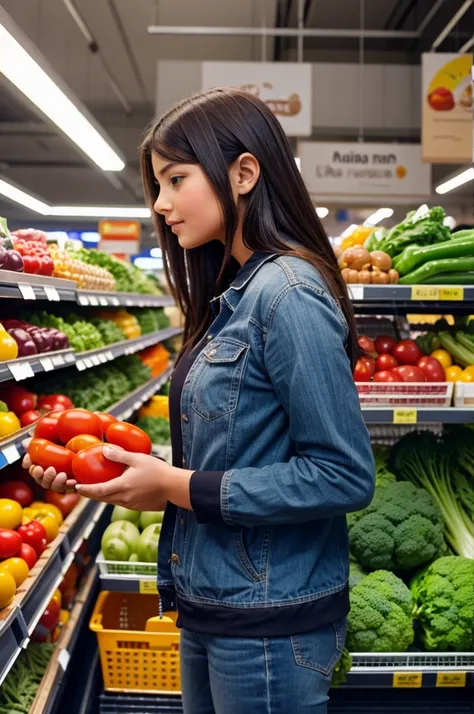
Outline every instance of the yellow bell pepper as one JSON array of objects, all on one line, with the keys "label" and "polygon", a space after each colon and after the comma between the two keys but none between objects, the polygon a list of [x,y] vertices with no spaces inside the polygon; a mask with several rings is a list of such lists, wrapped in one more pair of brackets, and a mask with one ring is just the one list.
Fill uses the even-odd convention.
[{"label": "yellow bell pepper", "polygon": [[0,322],[0,361],[4,361],[16,359],[18,355],[18,345],[16,341],[10,335],[5,329]]},{"label": "yellow bell pepper", "polygon": [[167,396],[163,395],[156,395],[150,398],[150,401],[139,410],[139,417],[163,417],[169,420],[169,400]]},{"label": "yellow bell pepper", "polygon": [[12,412],[0,412],[0,439],[5,437],[20,430],[21,426],[18,417]]}]

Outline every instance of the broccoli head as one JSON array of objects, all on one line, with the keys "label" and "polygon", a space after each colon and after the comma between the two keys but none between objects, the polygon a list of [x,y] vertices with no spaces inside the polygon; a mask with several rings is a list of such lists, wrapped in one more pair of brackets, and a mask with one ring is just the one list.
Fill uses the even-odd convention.
[{"label": "broccoli head", "polygon": [[436,559],[442,551],[444,542],[444,525],[441,512],[434,499],[425,489],[418,488],[409,482],[393,482],[377,491],[373,500],[366,509],[349,515],[348,523],[351,553],[362,566],[372,570],[382,569],[398,571],[407,571]]},{"label": "broccoli head", "polygon": [[362,581],[362,579],[366,577],[368,573],[364,571],[360,564],[354,561],[350,562],[349,587],[350,590],[357,585]]},{"label": "broccoli head", "polygon": [[422,640],[426,650],[437,651],[474,651],[474,560],[458,556],[446,556],[438,559],[419,575],[410,586],[415,600],[415,613],[422,626]]},{"label": "broccoli head", "polygon": [[405,651],[414,641],[413,618],[413,600],[409,589],[400,579],[391,572],[380,570],[371,573],[352,589],[350,594],[351,608],[348,620],[348,631],[346,644],[350,652],[398,652]]}]

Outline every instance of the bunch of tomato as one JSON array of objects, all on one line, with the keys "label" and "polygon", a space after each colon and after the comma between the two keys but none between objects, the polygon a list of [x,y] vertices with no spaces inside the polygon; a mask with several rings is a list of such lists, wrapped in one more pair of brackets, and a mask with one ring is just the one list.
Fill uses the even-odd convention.
[{"label": "bunch of tomato", "polygon": [[119,421],[110,414],[89,411],[84,409],[69,409],[65,411],[56,411],[46,414],[38,423],[28,449],[32,463],[46,469],[51,467],[82,484],[91,484],[104,482],[120,476],[125,469],[125,465],[108,460],[102,453],[104,441],[132,452],[151,454],[152,447],[151,440],[145,432],[131,424]]},{"label": "bunch of tomato", "polygon": [[408,339],[397,341],[392,336],[378,336],[374,341],[366,336],[360,336],[359,341],[359,346],[363,354],[357,361],[353,374],[355,382],[445,382],[446,378],[444,368],[436,358],[424,354],[422,350],[414,340]]},{"label": "bunch of tomato", "polygon": [[37,274],[48,276],[52,276],[54,269],[54,263],[48,247],[46,235],[41,231],[37,231],[33,229],[26,229],[13,232],[11,235],[14,242],[13,247],[22,256],[24,265],[24,273]]}]

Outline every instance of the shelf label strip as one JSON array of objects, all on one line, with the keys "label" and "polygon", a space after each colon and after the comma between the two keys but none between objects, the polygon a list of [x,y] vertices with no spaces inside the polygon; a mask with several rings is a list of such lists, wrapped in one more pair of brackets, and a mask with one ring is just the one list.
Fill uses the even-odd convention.
[{"label": "shelf label strip", "polygon": [[40,358],[39,361],[41,365],[45,372],[52,371],[54,370],[54,366],[52,361],[50,357],[43,357],[45,358]]},{"label": "shelf label strip", "polygon": [[36,296],[33,288],[31,285],[23,283],[18,283],[18,288],[24,300],[36,300]]},{"label": "shelf label strip", "polygon": [[13,377],[16,381],[21,381],[29,378],[34,376],[34,372],[29,362],[20,362],[18,363],[13,363],[7,365],[10,372]]},{"label": "shelf label strip", "polygon": [[52,286],[43,286],[43,289],[47,299],[50,301],[52,301],[56,302],[60,301],[60,297],[56,287]]},{"label": "shelf label strip", "polygon": [[20,455],[16,445],[12,444],[7,446],[2,449],[2,453],[6,460],[8,464],[12,464],[20,458]]},{"label": "shelf label strip", "polygon": [[393,409],[393,424],[417,424],[417,409]]},{"label": "shelf label strip", "polygon": [[139,592],[142,594],[156,594],[158,593],[156,581],[154,580],[139,580]]},{"label": "shelf label strip", "polygon": [[421,672],[397,672],[393,674],[393,688],[421,688],[422,684],[423,676]]},{"label": "shelf label strip", "polygon": [[436,687],[446,688],[450,687],[455,688],[462,688],[466,687],[467,677],[467,672],[448,672],[444,671],[437,673],[436,682]]}]

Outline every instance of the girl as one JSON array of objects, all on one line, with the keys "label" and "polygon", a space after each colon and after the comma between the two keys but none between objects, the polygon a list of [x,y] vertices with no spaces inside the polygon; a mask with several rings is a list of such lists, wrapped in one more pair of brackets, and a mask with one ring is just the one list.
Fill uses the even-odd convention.
[{"label": "girl", "polygon": [[121,477],[102,485],[80,486],[63,475],[25,463],[38,483],[58,491],[71,486],[87,497],[140,510],[166,510],[159,549],[158,586],[165,611],[178,607],[184,714],[325,714],[332,673],[344,646],[348,608],[348,547],[345,514],[367,506],[374,492],[374,470],[369,439],[351,372],[357,352],[356,330],[351,305],[332,250],[309,197],[280,124],[261,100],[236,89],[213,89],[181,102],[152,126],[141,147],[141,166],[145,191],[162,249],[165,270],[172,292],[185,317],[184,343],[173,378],[170,397],[173,467],[149,456],[104,447],[104,455],[129,467]]}]

